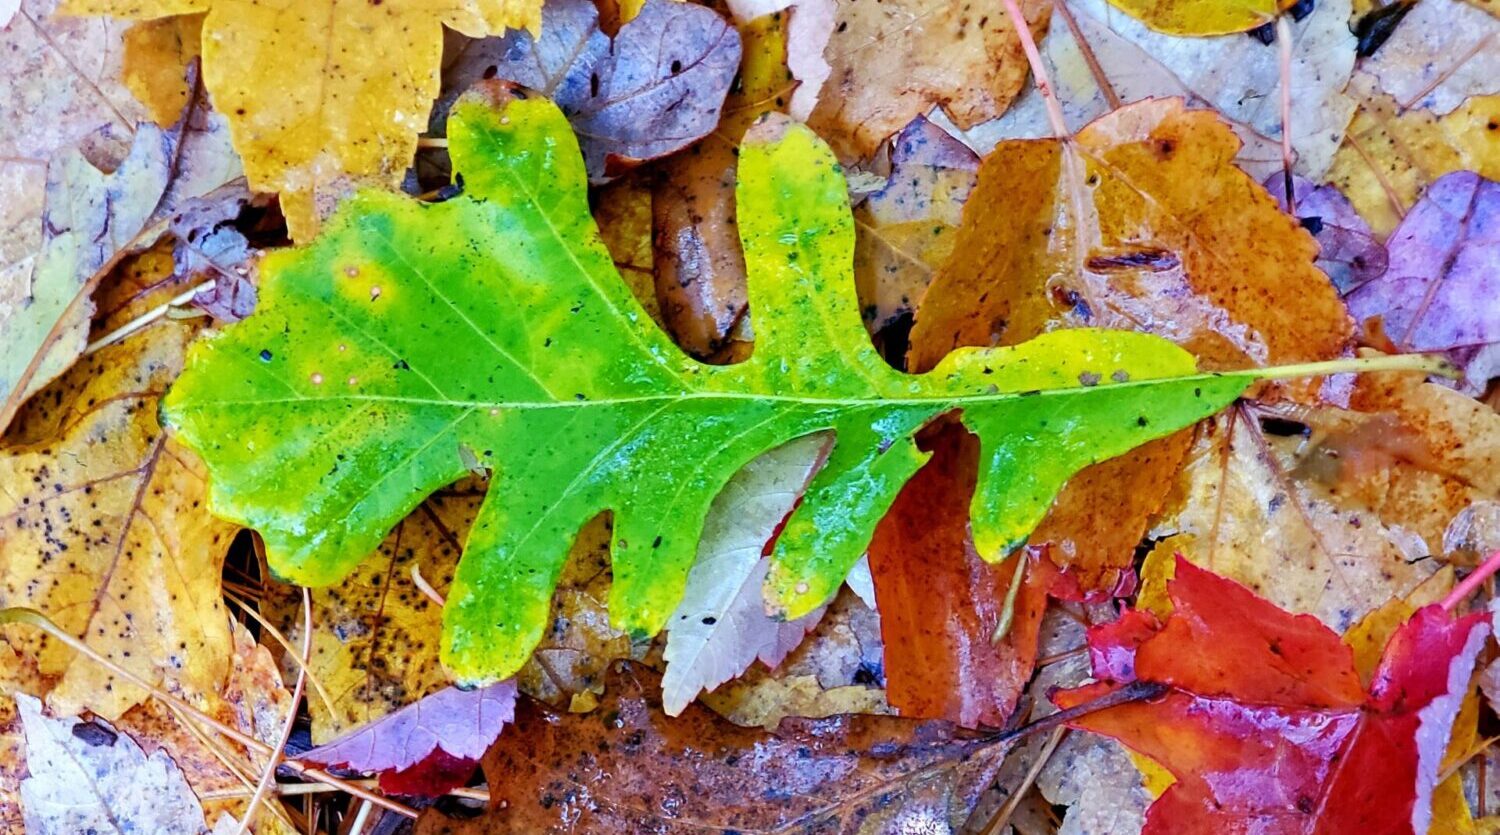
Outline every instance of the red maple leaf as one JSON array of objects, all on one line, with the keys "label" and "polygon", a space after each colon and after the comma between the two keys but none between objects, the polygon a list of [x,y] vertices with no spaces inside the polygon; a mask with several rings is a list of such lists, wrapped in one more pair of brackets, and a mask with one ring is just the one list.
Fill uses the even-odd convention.
[{"label": "red maple leaf", "polygon": [[1373,835],[1428,832],[1433,792],[1454,719],[1468,690],[1475,659],[1490,631],[1489,620],[1478,614],[1455,618],[1450,611],[1458,596],[1419,610],[1391,636],[1368,688],[1361,684],[1350,648],[1316,618],[1284,612],[1240,585],[1195,566],[1180,557],[1168,590],[1175,609],[1163,622],[1144,610],[1128,610],[1118,621],[1090,630],[1089,644],[1096,683],[1053,694],[1059,707],[1077,706],[1135,681],[1160,683],[1168,688],[1160,698],[1124,704],[1077,718],[1069,726],[1110,736],[1164,766],[1177,780],[1147,812],[1145,835],[1252,833],[1267,835]]}]

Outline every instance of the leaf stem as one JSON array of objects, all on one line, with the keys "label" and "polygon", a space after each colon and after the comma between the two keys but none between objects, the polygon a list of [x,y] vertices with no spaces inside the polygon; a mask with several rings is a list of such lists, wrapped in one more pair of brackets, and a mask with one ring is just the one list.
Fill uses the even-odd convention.
[{"label": "leaf stem", "polygon": [[1450,613],[1480,585],[1485,581],[1500,571],[1500,548],[1489,554],[1480,566],[1453,589],[1439,604],[1444,610]]},{"label": "leaf stem", "polygon": [[1356,372],[1415,371],[1456,379],[1461,375],[1461,370],[1438,354],[1397,354],[1390,355],[1348,358],[1229,372],[1223,374],[1244,374],[1260,380],[1275,380]]},{"label": "leaf stem", "polygon": [[1071,135],[1065,121],[1061,107],[1038,49],[1036,42],[1017,0],[1004,0],[1006,8],[1029,64],[1039,93],[1043,99],[1054,134],[1057,138],[1067,140]]},{"label": "leaf stem", "polygon": [[[24,607],[0,608],[0,626],[14,623],[27,624],[39,629],[81,654],[140,687],[162,702],[192,717],[195,721],[208,726],[245,747],[264,756],[272,756],[272,749],[261,741],[206,714],[97,652],[82,641],[63,630],[39,611]],[[282,763],[303,777],[334,786],[345,792],[412,819],[419,814],[409,807],[336,777],[321,769],[308,766],[295,759],[286,759]]]}]

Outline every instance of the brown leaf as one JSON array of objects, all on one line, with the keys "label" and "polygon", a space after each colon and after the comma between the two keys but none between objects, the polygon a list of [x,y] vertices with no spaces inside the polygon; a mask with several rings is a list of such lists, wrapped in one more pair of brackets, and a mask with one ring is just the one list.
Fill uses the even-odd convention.
[{"label": "brown leaf", "polygon": [[[941,0],[889,0],[879,3],[839,0],[832,35],[823,53],[832,69],[808,121],[844,160],[869,158],[889,136],[935,105],[942,107],[962,129],[999,116],[1021,91],[1029,70],[1017,35],[1000,0],[958,3]],[[1044,36],[1051,9],[1051,0],[1022,0],[1020,6],[1036,39]]]},{"label": "brown leaf", "polygon": [[724,349],[745,317],[748,304],[745,265],[733,209],[738,145],[748,127],[765,112],[784,110],[794,83],[788,83],[786,64],[786,26],[783,13],[761,17],[738,26],[744,50],[739,74],[725,103],[723,117],[716,130],[692,147],[660,165],[653,200],[656,285],[664,319],[679,345],[697,357],[710,357]]},{"label": "brown leaf", "polygon": [[973,798],[986,785],[1001,761],[1005,748],[981,737],[956,732],[946,725],[887,717],[840,717],[818,720],[787,720],[775,733],[735,727],[695,704],[674,720],[661,714],[655,674],[632,664],[613,670],[601,712],[587,716],[556,714],[530,700],[519,706],[516,725],[485,756],[483,764],[491,789],[490,809],[480,818],[462,822],[429,810],[417,824],[418,835],[446,833],[555,832],[669,833],[742,832],[952,832],[963,822]]},{"label": "brown leaf", "polygon": [[[1256,183],[1232,165],[1239,140],[1213,113],[1187,110],[1179,99],[1132,103],[1086,127],[1070,141],[1014,140],[1000,144],[984,162],[949,261],[940,271],[919,309],[909,362],[914,371],[926,370],[958,345],[1016,344],[1059,326],[1121,328],[1156,333],[1196,352],[1205,368],[1231,368],[1334,357],[1346,351],[1353,329],[1336,291],[1314,264],[1318,246]],[[1181,433],[1080,473],[1062,493],[1030,543],[1050,545],[1053,558],[1073,572],[1084,589],[1110,590],[1118,583],[1150,516],[1159,506],[1188,441]]]},{"label": "brown leaf", "polygon": [[820,718],[840,714],[892,714],[884,689],[884,652],[879,615],[847,588],[840,591],[816,626],[774,671],[757,664],[735,679],[700,697],[701,702],[736,725],[773,729],[786,717]]},{"label": "brown leaf", "polygon": [[194,80],[189,76],[191,63],[201,56],[201,30],[205,14],[192,14],[160,18],[135,23],[123,35],[124,44],[122,79],[125,85],[144,106],[152,120],[164,127],[176,121],[194,93]]}]

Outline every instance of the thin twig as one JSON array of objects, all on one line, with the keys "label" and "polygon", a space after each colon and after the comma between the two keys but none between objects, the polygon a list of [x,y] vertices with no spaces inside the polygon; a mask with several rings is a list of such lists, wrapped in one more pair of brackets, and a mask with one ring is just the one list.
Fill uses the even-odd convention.
[{"label": "thin twig", "polygon": [[138,316],[123,325],[93,341],[85,348],[84,355],[88,356],[131,335],[163,317],[170,309],[187,304],[198,294],[216,286],[216,280],[211,280],[195,286]]},{"label": "thin twig", "polygon": [[411,577],[414,584],[421,593],[441,609],[446,605],[444,596],[433,587],[421,574],[418,565],[414,563],[411,568]]},{"label": "thin twig", "polygon": [[1478,568],[1455,587],[1440,603],[1441,607],[1450,613],[1476,589],[1500,569],[1500,548],[1488,554],[1485,560]]},{"label": "thin twig", "polygon": [[240,607],[243,612],[254,620],[288,655],[300,670],[306,671],[309,683],[331,715],[335,712],[333,701],[320,680],[302,660],[287,638],[246,600],[242,600],[238,594],[230,592],[226,589],[225,599]]},{"label": "thin twig", "polygon": [[1296,215],[1292,172],[1295,155],[1292,144],[1292,127],[1291,116],[1292,96],[1291,92],[1293,35],[1287,14],[1282,14],[1276,20],[1276,31],[1279,48],[1279,68],[1281,92],[1280,102],[1281,110],[1281,144],[1285,193],[1288,213]]},{"label": "thin twig", "polygon": [[442,148],[446,148],[450,145],[448,139],[443,137],[423,137],[418,139],[417,146],[419,149]]},{"label": "thin twig", "polygon": [[1010,742],[1042,731],[1049,730],[1095,712],[1132,702],[1154,698],[1163,694],[1169,689],[1166,685],[1154,682],[1135,681],[1088,702],[1053,713],[1012,730],[999,733],[993,738],[995,742]]},{"label": "thin twig", "polygon": [[1049,119],[1055,136],[1060,139],[1067,139],[1070,135],[1061,107],[1040,54],[1033,34],[1016,0],[1004,0],[1007,11],[1019,37],[1023,49],[1033,74],[1034,81],[1045,103]]},{"label": "thin twig", "polygon": [[307,676],[307,665],[310,658],[312,631],[311,599],[309,590],[303,586],[302,591],[304,619],[304,632],[301,659],[286,720],[278,743],[269,757],[256,789],[237,828],[236,835],[246,835],[258,807],[265,798],[274,778],[278,764],[282,759],[295,724],[297,710],[303,698]]},{"label": "thin twig", "polygon": [[1055,730],[1005,804],[995,813],[982,831],[980,835],[996,835],[1009,821],[1025,795],[1030,789],[1068,731],[1067,726],[1059,726]]},{"label": "thin twig", "polygon": [[362,802],[347,831],[347,835],[361,835],[368,820],[371,812],[374,807],[367,802]]},{"label": "thin twig", "polygon": [[1016,564],[1004,601],[1000,617],[991,636],[991,645],[997,645],[1003,641],[1013,625],[1017,598],[1027,566],[1025,550],[1017,551]]},{"label": "thin twig", "polygon": [[[59,627],[39,611],[24,607],[0,608],[0,624],[25,623],[41,630],[70,648],[140,687],[162,702],[190,716],[193,720],[214,730],[263,756],[272,756],[272,749],[263,742],[205,713],[102,655],[82,641]],[[286,759],[281,763],[303,777],[332,785],[354,796],[365,799],[404,816],[415,819],[418,813],[406,805],[371,792],[318,768],[309,766],[295,759]]]},{"label": "thin twig", "polygon": [[1111,111],[1118,110],[1123,103],[1074,17],[1063,0],[1055,0],[1053,8],[1063,19],[1080,51],[1096,84],[1100,89]]}]

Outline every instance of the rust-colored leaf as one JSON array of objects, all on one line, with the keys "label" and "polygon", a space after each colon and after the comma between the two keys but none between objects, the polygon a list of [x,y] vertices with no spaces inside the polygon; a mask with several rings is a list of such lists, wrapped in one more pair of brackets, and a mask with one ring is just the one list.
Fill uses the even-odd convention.
[{"label": "rust-colored leaf", "polygon": [[[1179,99],[1163,99],[1131,104],[1088,125],[1071,140],[1014,140],[1000,144],[986,159],[966,208],[952,258],[939,273],[919,308],[908,364],[917,372],[931,367],[949,351],[961,345],[1014,344],[1055,328],[1091,326],[1145,330],[1173,340],[1197,354],[1206,368],[1235,368],[1277,362],[1325,359],[1347,352],[1352,326],[1335,289],[1314,264],[1318,245],[1263,189],[1231,164],[1239,144],[1230,128],[1209,112],[1187,110]],[[1109,591],[1119,583],[1151,514],[1158,510],[1189,442],[1181,432],[1078,474],[1064,491],[1030,542],[1050,545],[1053,558],[1075,575],[1084,589]]]},{"label": "rust-colored leaf", "polygon": [[674,834],[749,832],[805,833],[922,831],[950,832],[963,822],[973,798],[986,786],[1001,762],[1004,747],[982,736],[955,731],[950,725],[886,717],[836,717],[819,720],[786,720],[775,733],[733,726],[698,705],[690,705],[678,719],[668,719],[660,710],[657,675],[635,665],[621,665],[612,673],[600,711],[589,715],[557,714],[529,700],[518,706],[516,722],[486,754],[482,764],[490,784],[490,805],[483,816],[463,822],[429,810],[417,824],[417,835],[590,832]]}]

